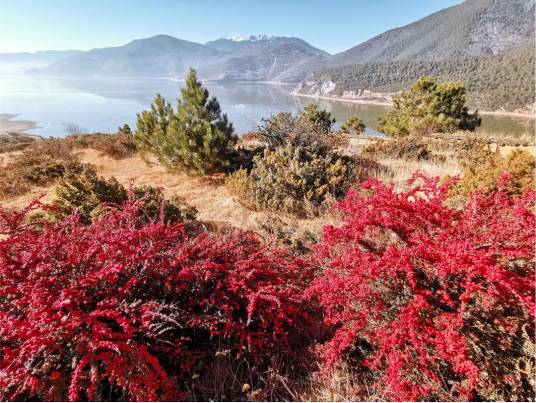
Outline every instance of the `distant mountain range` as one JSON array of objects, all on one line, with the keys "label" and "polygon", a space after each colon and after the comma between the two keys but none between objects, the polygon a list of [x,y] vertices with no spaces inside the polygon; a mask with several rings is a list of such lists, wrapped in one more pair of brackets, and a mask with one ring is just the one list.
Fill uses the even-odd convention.
[{"label": "distant mountain range", "polygon": [[58,61],[75,55],[81,53],[81,51],[73,50],[60,51],[54,50],[49,50],[47,51],[41,51],[30,53],[31,52],[11,53],[0,53],[0,74],[20,74],[31,68],[44,67]]},{"label": "distant mountain range", "polygon": [[67,50],[63,51],[59,50],[50,50],[46,51],[41,51],[30,53],[31,52],[9,53],[0,53],[0,62],[11,63],[47,63],[49,64],[82,53],[82,51],[76,50]]},{"label": "distant mountain range", "polygon": [[28,73],[61,76],[106,76],[110,77],[125,76],[148,77],[182,77],[190,66],[199,66],[216,57],[219,52],[204,45],[179,39],[165,35],[159,35],[150,38],[135,40],[123,46],[97,49],[90,50],[65,59],[60,60],[46,67],[29,70]]},{"label": "distant mountain range", "polygon": [[45,67],[32,69],[27,72],[33,74],[58,76],[155,77],[163,77],[184,78],[190,66],[195,67],[203,79],[212,80],[236,80],[297,82],[315,66],[319,68],[326,65],[329,54],[298,38],[258,35],[246,37],[239,36],[220,39],[203,44],[186,41],[166,35],[158,35],[150,38],[135,40],[123,46],[90,50],[57,61]]},{"label": "distant mountain range", "polygon": [[[390,30],[343,52],[333,55],[316,48],[299,38],[266,35],[236,36],[219,39],[202,44],[179,39],[166,35],[135,40],[123,46],[95,49],[88,51],[54,51],[31,54],[0,54],[0,62],[26,59],[25,63],[33,60],[40,62],[27,73],[47,76],[184,78],[189,67],[195,67],[203,80],[256,81],[301,83],[296,92],[302,94],[344,97],[344,93],[360,94],[364,91],[397,91],[416,76],[437,72],[444,79],[454,77],[463,81],[468,80],[473,65],[494,76],[485,78],[494,83],[500,76],[500,66],[507,66],[509,57],[524,49],[534,49],[534,0],[467,0],[462,3],[437,12],[406,26]],[[509,81],[525,80],[527,65],[520,69],[509,69]],[[496,55],[504,55],[495,67],[490,67]],[[526,64],[528,53],[515,58]],[[529,94],[518,101],[508,103],[510,108],[526,99]],[[464,60],[464,68],[456,67],[455,60]],[[473,73],[471,82],[479,81]],[[473,84],[473,89],[485,87]],[[399,74],[393,70],[403,67]]]}]

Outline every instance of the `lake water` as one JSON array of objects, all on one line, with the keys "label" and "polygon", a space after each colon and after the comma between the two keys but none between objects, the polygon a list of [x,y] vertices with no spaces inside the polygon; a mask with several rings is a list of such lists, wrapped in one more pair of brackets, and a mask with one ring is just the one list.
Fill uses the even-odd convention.
[{"label": "lake water", "polygon": [[[185,84],[168,80],[148,79],[92,79],[76,80],[39,78],[23,75],[0,75],[0,113],[17,114],[15,119],[35,121],[38,127],[31,131],[36,134],[59,137],[66,135],[66,125],[74,123],[87,130],[107,132],[115,131],[117,127],[126,123],[135,128],[136,113],[148,108],[156,93],[161,93],[173,106],[179,94],[179,88]],[[374,127],[377,119],[385,113],[385,107],[376,105],[366,105],[296,97],[289,94],[292,87],[253,83],[205,83],[211,95],[217,96],[223,109],[239,133],[254,129],[259,123],[262,117],[268,117],[281,111],[297,111],[311,101],[332,113],[340,124],[346,117],[355,114],[361,118],[367,126]],[[534,134],[534,119],[484,115],[482,129],[491,132],[513,135]],[[367,129],[370,134],[378,133],[371,129]]]}]

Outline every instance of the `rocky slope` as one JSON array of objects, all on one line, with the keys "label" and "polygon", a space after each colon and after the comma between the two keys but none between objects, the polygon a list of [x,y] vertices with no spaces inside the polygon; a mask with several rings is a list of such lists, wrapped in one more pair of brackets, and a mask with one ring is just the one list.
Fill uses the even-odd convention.
[{"label": "rocky slope", "polygon": [[505,51],[524,48],[534,45],[535,4],[534,0],[468,0],[462,3],[437,12],[406,26],[390,30],[352,48],[334,55],[329,62],[331,67],[359,63],[399,60],[441,60],[482,55],[494,55]]}]

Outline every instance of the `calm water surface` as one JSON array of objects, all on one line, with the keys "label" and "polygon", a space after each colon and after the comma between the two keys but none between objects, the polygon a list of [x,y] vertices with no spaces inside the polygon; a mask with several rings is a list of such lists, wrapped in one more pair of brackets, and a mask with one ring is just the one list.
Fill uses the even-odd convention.
[{"label": "calm water surface", "polygon": [[[136,113],[148,108],[156,93],[160,93],[173,105],[179,94],[179,89],[185,83],[166,80],[150,79],[92,79],[76,80],[41,78],[36,78],[24,75],[0,75],[0,113],[17,114],[16,119],[35,121],[38,127],[31,132],[45,136],[62,136],[66,134],[66,124],[75,123],[86,130],[108,132],[115,131],[117,127],[125,123],[135,126]],[[385,106],[365,105],[297,97],[288,94],[292,87],[266,84],[236,83],[223,84],[219,83],[205,83],[212,96],[217,96],[223,109],[239,133],[254,129],[259,123],[262,117],[268,117],[280,111],[297,111],[311,101],[332,113],[339,123],[352,114],[357,114],[369,127],[375,127],[377,119],[385,113]],[[482,129],[491,132],[513,135],[534,134],[534,119],[484,115]],[[371,134],[377,133],[371,128],[367,131]]]}]

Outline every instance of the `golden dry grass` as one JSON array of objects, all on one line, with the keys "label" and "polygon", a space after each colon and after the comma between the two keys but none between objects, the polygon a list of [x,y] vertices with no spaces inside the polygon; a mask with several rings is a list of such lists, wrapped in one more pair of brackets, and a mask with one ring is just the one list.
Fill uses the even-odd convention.
[{"label": "golden dry grass", "polygon": [[[207,224],[212,231],[223,231],[231,227],[249,230],[258,231],[261,224],[267,220],[272,213],[247,210],[234,200],[223,184],[223,178],[218,176],[204,177],[170,173],[162,166],[156,162],[149,164],[136,155],[124,159],[118,160],[105,156],[93,149],[85,149],[75,152],[80,162],[94,165],[100,176],[109,177],[113,176],[121,183],[127,187],[131,184],[138,186],[143,185],[149,185],[162,188],[167,197],[178,195],[184,198],[187,203],[195,207],[198,211],[198,219]],[[55,195],[55,185],[45,187],[33,187],[29,193],[3,201],[3,205],[9,208],[21,208],[40,195],[44,194],[43,202],[53,202]],[[336,218],[328,216],[300,219],[288,216],[278,216],[285,222],[314,233],[319,233],[323,225],[329,222],[335,222]]]},{"label": "golden dry grass", "polygon": [[461,175],[462,172],[456,159],[452,157],[447,157],[446,161],[442,162],[418,161],[411,161],[395,159],[387,159],[379,161],[393,172],[393,176],[379,176],[381,180],[394,182],[395,186],[399,190],[403,188],[407,180],[417,171],[421,171],[430,176],[436,176],[443,177],[448,176]]},{"label": "golden dry grass", "polygon": [[[407,181],[415,171],[420,171],[430,176],[436,176],[443,177],[448,176],[461,175],[462,171],[454,154],[452,151],[440,150],[435,152],[435,154],[444,158],[444,160],[433,160],[429,161],[419,160],[421,161],[393,158],[378,158],[376,162],[388,168],[388,172],[381,170],[372,174],[385,182],[394,182],[396,189],[402,189]],[[359,154],[360,150],[369,144],[372,140],[361,138],[354,138],[349,141],[348,149],[350,154]]]}]

